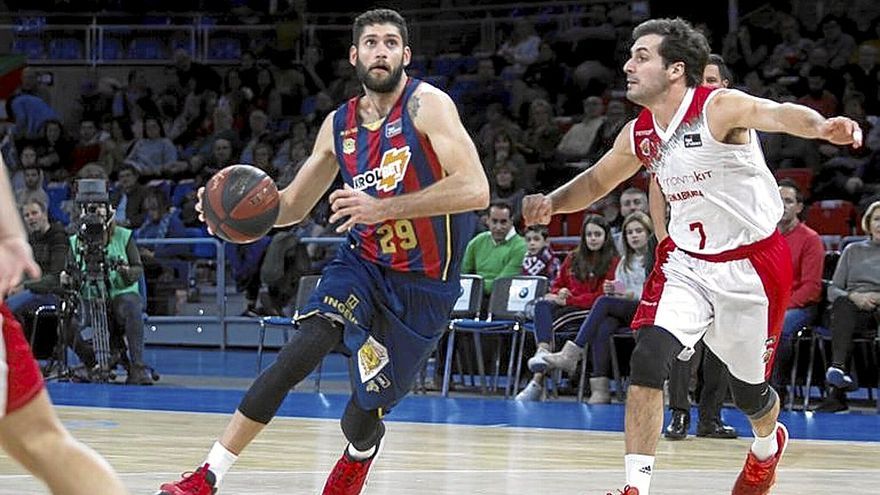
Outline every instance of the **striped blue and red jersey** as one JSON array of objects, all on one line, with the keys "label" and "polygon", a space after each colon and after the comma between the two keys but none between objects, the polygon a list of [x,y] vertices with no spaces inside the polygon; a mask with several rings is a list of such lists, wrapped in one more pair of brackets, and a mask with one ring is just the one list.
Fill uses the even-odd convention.
[{"label": "striped blue and red jersey", "polygon": [[[368,127],[359,121],[358,112],[359,97],[353,98],[338,108],[333,121],[334,143],[336,155],[344,182],[351,187],[378,198],[383,198],[415,192],[428,187],[442,178],[445,174],[429,139],[417,130],[407,110],[407,104],[421,82],[410,77],[401,96],[384,119],[377,125]],[[474,224],[473,215],[464,213],[418,218],[403,218],[370,225],[357,224],[348,234],[356,252],[365,259],[396,271],[419,273],[431,278],[446,280],[458,277],[462,256],[473,231]]]}]

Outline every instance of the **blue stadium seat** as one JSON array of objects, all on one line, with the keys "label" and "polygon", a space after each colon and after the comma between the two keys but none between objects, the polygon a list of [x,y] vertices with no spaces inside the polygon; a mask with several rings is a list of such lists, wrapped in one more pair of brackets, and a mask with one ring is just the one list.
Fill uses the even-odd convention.
[{"label": "blue stadium seat", "polygon": [[195,190],[195,185],[194,180],[190,179],[186,180],[183,180],[176,184],[171,195],[171,201],[174,206],[179,208],[181,205],[187,194]]},{"label": "blue stadium seat", "polygon": [[241,43],[238,39],[232,38],[216,38],[209,41],[208,58],[222,60],[238,60],[241,56]]},{"label": "blue stadium seat", "polygon": [[45,56],[43,43],[40,39],[34,38],[16,38],[13,42],[12,51],[15,53],[23,54],[29,59],[41,59]]},{"label": "blue stadium seat", "polygon": [[78,39],[72,38],[60,38],[50,40],[49,45],[49,58],[59,60],[78,60],[84,58],[83,44]]},{"label": "blue stadium seat", "polygon": [[477,57],[469,56],[464,56],[459,59],[459,69],[465,73],[476,73],[479,63],[479,59]]},{"label": "blue stadium seat", "polygon": [[413,56],[409,64],[406,69],[407,74],[411,75],[415,77],[421,77],[426,74],[428,62],[426,57],[422,56]]},{"label": "blue stadium seat", "polygon": [[[216,245],[205,243],[194,243],[193,245],[192,252],[195,257],[201,259],[213,259],[216,255]],[[208,238],[212,237],[208,233],[206,227],[190,227],[186,228],[188,238]]]},{"label": "blue stadium seat", "polygon": [[124,52],[121,41],[117,39],[110,39],[105,37],[103,42],[102,51],[100,55],[103,60],[117,60],[123,58]]},{"label": "blue stadium seat", "polygon": [[128,58],[144,60],[168,59],[165,47],[160,40],[152,38],[137,38],[130,43],[128,51]]},{"label": "blue stadium seat", "polygon": [[45,188],[49,199],[48,212],[51,218],[60,222],[66,226],[69,222],[69,217],[61,208],[61,204],[69,198],[71,190],[69,184],[65,182],[50,182]]},{"label": "blue stadium seat", "polygon": [[160,191],[165,195],[166,199],[170,201],[172,194],[172,189],[174,186],[174,182],[170,180],[155,179],[148,182],[147,186],[152,189]]},{"label": "blue stadium seat", "polygon": [[448,78],[443,75],[432,75],[421,78],[426,82],[438,88],[445,90],[448,82]]},{"label": "blue stadium seat", "polygon": [[461,55],[457,54],[439,55],[433,59],[432,66],[433,67],[432,74],[441,75],[451,78],[458,74],[460,66]]}]

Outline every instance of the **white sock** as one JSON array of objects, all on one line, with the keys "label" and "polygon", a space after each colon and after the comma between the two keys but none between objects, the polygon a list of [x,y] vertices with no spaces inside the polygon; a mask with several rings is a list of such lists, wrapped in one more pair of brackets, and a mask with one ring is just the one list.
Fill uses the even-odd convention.
[{"label": "white sock", "polygon": [[227,449],[217,440],[211,448],[205,461],[209,466],[210,471],[216,476],[216,487],[220,486],[222,480],[236,461],[238,457]]},{"label": "white sock", "polygon": [[648,495],[655,457],[651,456],[634,454],[627,454],[625,457],[626,481],[627,485],[637,488],[640,495]]},{"label": "white sock", "polygon": [[349,456],[353,459],[358,461],[362,461],[368,459],[374,455],[377,449],[377,446],[374,446],[369,449],[365,451],[361,451],[356,449],[352,444],[349,444],[347,450]]},{"label": "white sock", "polygon": [[758,460],[763,461],[773,457],[778,451],[779,447],[777,437],[778,424],[774,428],[771,434],[765,437],[759,437],[758,434],[753,431],[755,439],[750,449]]}]

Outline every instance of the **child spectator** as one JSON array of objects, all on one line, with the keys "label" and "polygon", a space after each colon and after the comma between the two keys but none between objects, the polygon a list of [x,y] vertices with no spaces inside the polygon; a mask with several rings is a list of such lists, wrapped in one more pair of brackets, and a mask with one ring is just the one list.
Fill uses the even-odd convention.
[{"label": "child spectator", "polygon": [[522,275],[539,276],[545,276],[551,284],[559,273],[560,263],[548,242],[548,231],[546,227],[534,225],[528,227],[525,232],[526,248],[526,254],[523,260],[522,269]]}]

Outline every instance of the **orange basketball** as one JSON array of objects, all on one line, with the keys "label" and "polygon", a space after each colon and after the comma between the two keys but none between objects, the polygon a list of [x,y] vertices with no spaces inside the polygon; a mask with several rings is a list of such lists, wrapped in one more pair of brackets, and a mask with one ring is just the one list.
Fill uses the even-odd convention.
[{"label": "orange basketball", "polygon": [[239,244],[253,242],[266,235],[275,224],[279,213],[280,199],[278,190],[273,180],[262,170],[253,166],[239,164],[224,168],[211,177],[206,186],[202,200],[203,214],[208,225],[215,235],[227,241]]}]

